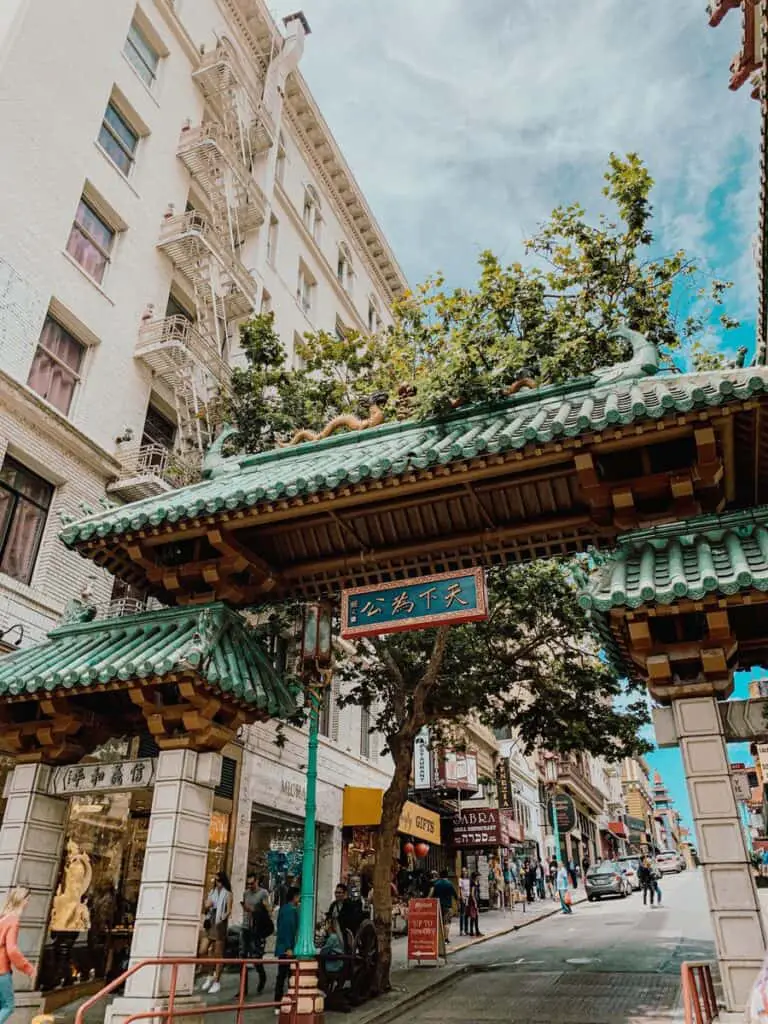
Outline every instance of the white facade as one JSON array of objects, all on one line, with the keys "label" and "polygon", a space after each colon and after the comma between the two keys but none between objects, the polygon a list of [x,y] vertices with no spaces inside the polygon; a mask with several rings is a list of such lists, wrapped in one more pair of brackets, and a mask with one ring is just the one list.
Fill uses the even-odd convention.
[{"label": "white facade", "polygon": [[542,858],[547,851],[545,823],[542,819],[542,809],[539,796],[538,775],[533,757],[526,757],[519,748],[519,741],[515,739],[503,739],[498,741],[499,757],[508,759],[514,797],[518,802],[516,817],[522,823],[525,840],[537,843]]},{"label": "white facade", "polygon": [[[106,499],[121,502],[167,491],[208,442],[205,408],[238,358],[238,323],[252,312],[270,310],[290,360],[296,339],[309,330],[374,332],[391,321],[390,304],[406,285],[402,273],[297,68],[308,27],[301,14],[277,27],[262,0],[104,0],[9,0],[0,6],[0,222],[0,646],[37,644],[60,619],[67,603],[88,588],[103,611],[113,596],[113,577],[59,543],[60,513],[77,517]],[[343,784],[386,786],[391,771],[358,708],[334,709],[321,742],[319,818],[333,841],[320,858],[320,900],[329,900],[338,869]],[[247,730],[234,863],[235,890],[243,886],[252,803],[300,816],[306,736],[288,727],[285,747],[275,746],[271,727]]]}]

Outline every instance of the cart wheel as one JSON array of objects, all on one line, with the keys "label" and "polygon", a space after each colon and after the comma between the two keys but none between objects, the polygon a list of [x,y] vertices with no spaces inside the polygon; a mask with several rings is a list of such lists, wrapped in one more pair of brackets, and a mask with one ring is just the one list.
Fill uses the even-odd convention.
[{"label": "cart wheel", "polygon": [[376,976],[378,960],[378,941],[374,924],[370,919],[362,922],[355,938],[354,953],[355,957],[351,987],[355,1000],[362,1002],[375,994]]}]

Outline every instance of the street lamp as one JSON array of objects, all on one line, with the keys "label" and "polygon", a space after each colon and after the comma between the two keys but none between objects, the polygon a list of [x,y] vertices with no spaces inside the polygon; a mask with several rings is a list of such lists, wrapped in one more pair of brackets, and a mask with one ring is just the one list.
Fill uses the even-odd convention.
[{"label": "street lamp", "polygon": [[298,959],[313,959],[316,955],[314,936],[315,930],[316,795],[319,718],[324,688],[328,683],[332,651],[332,608],[327,602],[314,602],[304,606],[301,652],[302,676],[305,683],[306,697],[309,707],[309,730],[303,854],[302,860],[301,898],[298,936],[294,953]]},{"label": "street lamp", "polygon": [[555,847],[555,860],[559,863],[561,859],[560,838],[555,799],[558,770],[557,758],[553,755],[545,755],[545,778],[548,785],[551,789],[550,803],[552,814],[552,819]]}]

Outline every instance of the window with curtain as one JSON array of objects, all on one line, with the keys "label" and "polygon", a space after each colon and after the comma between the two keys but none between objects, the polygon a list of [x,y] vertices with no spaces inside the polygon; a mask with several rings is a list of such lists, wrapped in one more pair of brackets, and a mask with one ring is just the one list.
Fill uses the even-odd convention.
[{"label": "window with curtain", "polygon": [[30,583],[54,490],[53,486],[10,457],[6,457],[0,470],[0,571],[24,583]]},{"label": "window with curtain", "polygon": [[85,352],[85,346],[78,341],[55,320],[48,315],[45,322],[32,363],[27,385],[66,416],[69,412],[76,388],[80,378],[80,373]]},{"label": "window with curtain", "polygon": [[134,162],[139,136],[131,127],[129,123],[111,101],[107,106],[98,139],[99,144],[116,166],[126,175],[130,173]]},{"label": "window with curtain", "polygon": [[115,232],[97,213],[85,199],[81,198],[67,244],[67,251],[93,279],[100,283],[103,279],[105,272],[110,260],[110,253],[114,242]]},{"label": "window with curtain", "polygon": [[131,24],[125,43],[124,50],[125,55],[139,76],[148,88],[152,88],[156,80],[160,56],[135,21]]}]

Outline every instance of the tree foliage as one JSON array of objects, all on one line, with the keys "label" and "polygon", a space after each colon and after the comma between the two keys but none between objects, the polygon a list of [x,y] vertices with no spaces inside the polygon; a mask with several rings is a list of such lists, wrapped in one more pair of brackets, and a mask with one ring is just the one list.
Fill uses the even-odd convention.
[{"label": "tree foliage", "polygon": [[[306,336],[298,351],[300,365],[289,368],[270,315],[253,318],[241,331],[248,368],[235,371],[227,412],[245,451],[270,449],[300,429],[318,430],[337,414],[364,411],[370,397],[384,391],[390,398],[385,412],[391,417],[436,415],[462,404],[498,399],[519,376],[533,377],[538,384],[563,382],[630,356],[613,332],[622,322],[654,339],[670,364],[700,333],[724,300],[728,284],[705,280],[696,261],[683,252],[654,256],[650,174],[634,154],[622,158],[611,156],[603,189],[616,214],[589,221],[580,205],[559,206],[526,244],[528,262],[505,266],[490,252],[482,253],[477,286],[448,291],[438,275],[395,303],[392,326],[371,338],[349,329],[342,338],[323,332]],[[485,623],[397,634],[364,642],[339,659],[337,669],[344,682],[343,701],[370,708],[373,727],[384,735],[394,762],[394,776],[384,796],[374,879],[375,920],[382,954],[380,985],[387,988],[390,959],[390,868],[398,821],[408,790],[414,736],[425,723],[440,731],[474,716],[493,727],[511,727],[527,751],[539,745],[558,751],[584,750],[613,759],[646,749],[639,732],[648,720],[644,696],[624,694],[618,678],[598,655],[566,565],[540,561],[524,567],[493,568],[489,573],[491,618]],[[693,292],[695,313],[681,318],[676,311],[683,291]]]}]

